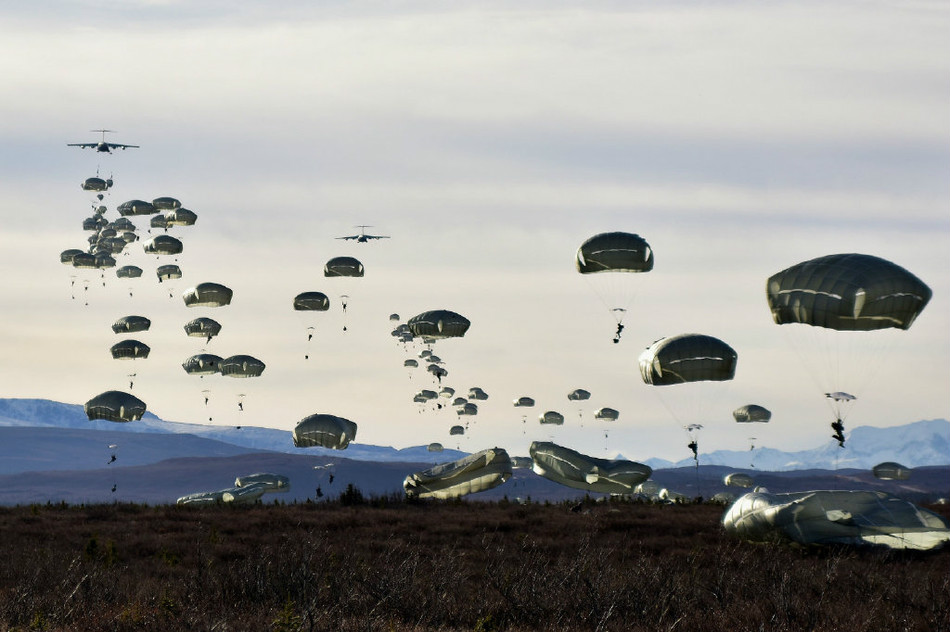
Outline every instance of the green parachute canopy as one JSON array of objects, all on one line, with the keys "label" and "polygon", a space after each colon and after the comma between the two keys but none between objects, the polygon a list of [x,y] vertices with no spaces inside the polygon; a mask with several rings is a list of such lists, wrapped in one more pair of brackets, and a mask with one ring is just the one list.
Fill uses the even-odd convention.
[{"label": "green parachute canopy", "polygon": [[737,354],[728,344],[714,337],[701,334],[685,334],[657,340],[639,356],[639,364],[643,381],[647,384],[659,386],[702,381],[724,381],[733,379],[737,361]]},{"label": "green parachute canopy", "polygon": [[932,297],[932,290],[909,271],[891,262],[874,256],[861,254],[836,254],[817,258],[797,264],[770,277],[766,287],[768,303],[776,324],[798,323],[838,330],[853,330],[864,331],[887,328],[908,329]]}]

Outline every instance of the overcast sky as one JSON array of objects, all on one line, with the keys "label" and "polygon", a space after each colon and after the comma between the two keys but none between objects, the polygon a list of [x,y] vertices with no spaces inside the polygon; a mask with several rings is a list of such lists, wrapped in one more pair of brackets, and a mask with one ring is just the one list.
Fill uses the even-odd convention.
[{"label": "overcast sky", "polygon": [[[133,392],[167,420],[287,428],[314,411],[338,414],[359,423],[359,442],[401,447],[438,441],[472,451],[497,445],[523,455],[532,440],[552,440],[595,456],[685,458],[684,423],[702,422],[701,449],[745,449],[753,432],[758,445],[800,450],[829,440],[831,415],[813,368],[821,360],[772,322],[763,291],[768,276],[805,259],[840,252],[872,253],[909,269],[933,289],[934,297],[910,331],[874,333],[857,341],[858,375],[844,374],[840,388],[859,396],[846,425],[886,426],[950,415],[950,7],[937,2],[684,3],[570,2],[404,3],[91,1],[5,4],[0,9],[0,180],[3,302],[0,395],[81,403],[104,390],[126,390],[128,372],[137,372]],[[153,275],[158,261],[133,244],[119,263],[140,265],[147,273],[135,283],[108,278],[71,300],[70,269],[58,263],[60,250],[86,245],[81,226],[93,200],[78,184],[97,172],[114,177],[108,217],[123,200],[173,195],[200,216],[195,226],[171,231],[186,244],[173,299]],[[402,367],[410,353],[391,338],[390,312],[406,318],[439,307],[456,311],[473,321],[467,336],[435,345],[459,394],[479,385],[490,393],[460,444],[447,435],[457,416],[450,410],[422,412],[411,396],[432,381]],[[655,249],[655,270],[636,277],[622,342],[613,345],[614,320],[589,283],[572,268],[575,249],[591,235],[614,230],[638,233]],[[655,339],[690,332],[719,336],[739,352],[736,378],[695,395],[690,386],[659,388],[642,384],[636,358]],[[248,352],[268,363],[263,377],[250,380],[188,377],[179,363],[203,349],[222,356]],[[112,321],[133,312],[153,318],[149,359],[132,363],[111,360]],[[322,290],[334,301],[308,349],[305,326],[290,307],[295,293]],[[215,311],[186,309],[180,292],[201,281],[222,282],[235,290],[233,304]],[[365,279],[324,279],[323,263],[335,255],[355,255],[366,265]],[[65,145],[99,139],[89,129],[118,129],[109,140],[142,146],[109,157]],[[225,329],[209,346],[183,335],[181,325],[200,314],[216,317]],[[769,426],[738,426],[730,411],[750,402],[773,410]],[[358,223],[393,238],[366,245],[337,241]],[[606,439],[591,413],[603,405],[621,411]],[[568,421],[553,432],[536,422],[544,410],[560,410]],[[511,401],[524,394],[538,400],[525,422]],[[566,393],[581,386],[594,395],[584,407],[567,402]],[[350,295],[345,334],[338,297]],[[246,394],[243,415],[234,404],[237,392]]]}]

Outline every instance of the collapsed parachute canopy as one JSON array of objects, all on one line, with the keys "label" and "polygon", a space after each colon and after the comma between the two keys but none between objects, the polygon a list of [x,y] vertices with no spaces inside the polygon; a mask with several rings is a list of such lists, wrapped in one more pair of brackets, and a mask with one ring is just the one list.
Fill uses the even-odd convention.
[{"label": "collapsed parachute canopy", "polygon": [[293,432],[293,439],[295,447],[322,447],[340,450],[345,449],[351,441],[355,441],[357,430],[357,424],[344,418],[329,414],[314,414],[305,418],[298,423]]},{"label": "collapsed parachute canopy", "polygon": [[407,325],[414,336],[422,336],[437,339],[441,338],[460,337],[464,336],[470,325],[470,321],[460,314],[447,310],[434,310],[421,313],[408,320]]},{"label": "collapsed parachute canopy", "polygon": [[203,282],[192,288],[190,288],[183,293],[183,299],[186,306],[191,307],[218,307],[230,304],[234,292],[229,288],[221,284],[210,282]]},{"label": "collapsed parachute canopy", "polygon": [[131,394],[118,391],[107,391],[94,397],[85,403],[84,410],[89,420],[102,419],[117,422],[128,422],[141,419],[146,411],[146,403]]},{"label": "collapsed parachute canopy", "polygon": [[362,263],[354,257],[344,256],[340,256],[329,260],[324,266],[324,277],[364,277],[364,268]]},{"label": "collapsed parachute canopy", "polygon": [[618,494],[628,494],[633,492],[633,488],[650,477],[652,470],[649,466],[635,462],[624,460],[616,460],[612,461],[588,456],[551,442],[532,442],[529,452],[534,463],[533,468],[537,474],[566,486],[587,491]]},{"label": "collapsed parachute canopy", "polygon": [[753,422],[769,422],[771,418],[771,411],[762,406],[754,404],[749,404],[740,407],[733,411],[733,416],[736,422],[744,423]]},{"label": "collapsed parachute canopy", "polygon": [[636,234],[621,232],[609,232],[595,235],[584,242],[577,251],[575,259],[576,269],[582,274],[606,272],[646,272],[653,269],[654,261],[652,250],[647,242]]},{"label": "collapsed parachute canopy", "polygon": [[293,301],[293,308],[297,311],[327,311],[329,308],[329,299],[324,293],[316,291],[309,291],[298,294]]},{"label": "collapsed parachute canopy", "polygon": [[431,498],[450,499],[493,488],[507,481],[512,476],[512,462],[506,451],[498,447],[473,454],[456,461],[439,465],[407,476],[403,484],[406,495],[422,498]]},{"label": "collapsed parachute canopy", "polygon": [[773,540],[777,537],[808,545],[877,545],[895,549],[930,550],[950,542],[950,529],[943,518],[912,503],[883,492],[835,490],[777,494],[755,491],[742,496],[733,503],[723,516],[722,523],[726,532],[754,541]]},{"label": "collapsed parachute canopy", "polygon": [[892,262],[871,255],[855,254],[837,254],[817,258],[797,264],[770,277],[767,283],[767,300],[776,324],[798,323],[838,330],[872,330],[886,328],[908,329],[931,298],[932,290],[913,274]]},{"label": "collapsed parachute canopy", "polygon": [[645,350],[639,357],[639,364],[643,381],[647,384],[660,386],[702,381],[723,381],[733,379],[736,367],[737,354],[728,344],[716,338],[700,334],[684,334],[658,340]]}]

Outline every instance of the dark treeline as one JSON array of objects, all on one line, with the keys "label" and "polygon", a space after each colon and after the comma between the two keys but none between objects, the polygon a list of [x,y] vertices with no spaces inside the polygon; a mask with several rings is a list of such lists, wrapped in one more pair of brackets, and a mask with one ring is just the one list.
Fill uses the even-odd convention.
[{"label": "dark treeline", "polygon": [[[397,498],[365,499],[353,488],[332,503],[197,508],[119,504],[75,506],[53,504],[0,508],[0,629],[23,630],[525,630],[850,630],[950,630],[950,548],[922,555],[847,548],[804,549],[783,544],[751,544],[724,535],[718,523],[724,508],[712,504],[667,506],[620,502],[521,505],[507,502],[406,503]],[[933,507],[947,516],[947,507]]]}]

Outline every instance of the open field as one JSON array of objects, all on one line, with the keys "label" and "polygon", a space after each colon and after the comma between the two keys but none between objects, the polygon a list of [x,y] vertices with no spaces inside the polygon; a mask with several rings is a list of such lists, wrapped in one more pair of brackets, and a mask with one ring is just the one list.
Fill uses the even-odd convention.
[{"label": "open field", "polygon": [[[200,508],[114,504],[77,506],[53,504],[0,508],[0,629],[23,630],[684,630],[950,630],[950,548],[923,555],[847,549],[807,550],[776,544],[750,544],[724,535],[718,522],[724,508],[714,505],[665,506],[619,502],[522,505],[505,502],[405,503],[396,497],[366,499],[353,488],[334,503],[204,507]],[[950,507],[930,507],[948,517]]]}]

